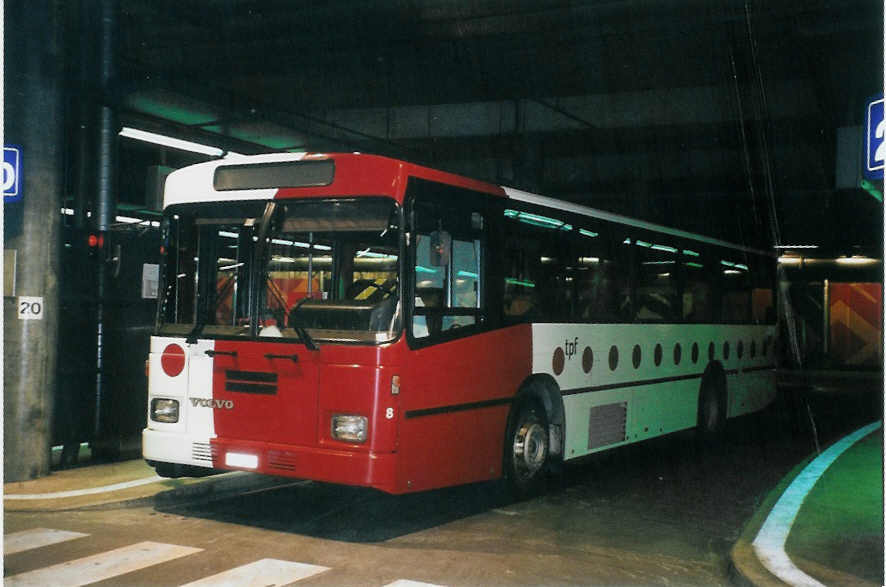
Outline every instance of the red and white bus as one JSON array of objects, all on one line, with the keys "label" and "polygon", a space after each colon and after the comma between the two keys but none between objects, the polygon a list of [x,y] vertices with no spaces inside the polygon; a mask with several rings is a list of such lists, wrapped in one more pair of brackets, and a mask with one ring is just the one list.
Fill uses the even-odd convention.
[{"label": "red and white bus", "polygon": [[361,154],[274,154],[208,162],[175,171],[167,179],[162,227],[164,254],[158,321],[150,352],[148,425],[143,434],[143,456],[165,477],[240,470],[370,487],[396,494],[505,477],[523,495],[537,489],[551,466],[589,454],[696,426],[707,436],[721,432],[727,418],[763,409],[775,397],[774,257],[766,252],[387,158]]}]

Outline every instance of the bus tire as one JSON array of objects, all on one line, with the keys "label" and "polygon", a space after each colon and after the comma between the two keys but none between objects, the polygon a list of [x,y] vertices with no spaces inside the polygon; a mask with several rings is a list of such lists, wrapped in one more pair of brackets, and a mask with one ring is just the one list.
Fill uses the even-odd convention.
[{"label": "bus tire", "polygon": [[505,471],[508,488],[515,499],[524,499],[541,494],[545,486],[547,470],[550,462],[549,432],[546,414],[541,405],[535,400],[527,399],[518,402],[515,406],[514,416],[509,425],[505,449]]},{"label": "bus tire", "polygon": [[721,443],[725,434],[727,415],[727,393],[725,372],[719,364],[715,363],[710,365],[703,376],[699,395],[697,421],[697,438],[703,446],[715,446]]}]

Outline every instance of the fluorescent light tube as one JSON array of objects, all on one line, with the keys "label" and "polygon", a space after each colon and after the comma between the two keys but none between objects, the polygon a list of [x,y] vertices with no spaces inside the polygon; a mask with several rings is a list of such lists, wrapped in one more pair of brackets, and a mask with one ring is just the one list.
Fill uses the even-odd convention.
[{"label": "fluorescent light tube", "polygon": [[120,136],[172,148],[206,155],[216,157],[220,157],[226,153],[220,148],[197,143],[128,127],[123,127],[119,133]]}]

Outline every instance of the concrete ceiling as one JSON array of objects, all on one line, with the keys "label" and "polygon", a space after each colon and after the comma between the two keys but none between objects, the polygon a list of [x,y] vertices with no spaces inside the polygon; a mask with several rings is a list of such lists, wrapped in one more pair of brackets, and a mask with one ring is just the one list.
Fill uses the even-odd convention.
[{"label": "concrete ceiling", "polygon": [[391,155],[688,229],[766,244],[777,230],[781,242],[813,240],[839,253],[853,246],[880,246],[882,205],[839,175],[838,168],[855,169],[856,149],[837,149],[858,140],[867,98],[883,90],[883,6],[871,0],[736,1],[682,0],[565,1],[561,0],[408,0],[308,3],[279,0],[121,0],[119,31],[119,76],[124,118],[183,135],[208,137],[242,153],[275,150],[356,150]]}]

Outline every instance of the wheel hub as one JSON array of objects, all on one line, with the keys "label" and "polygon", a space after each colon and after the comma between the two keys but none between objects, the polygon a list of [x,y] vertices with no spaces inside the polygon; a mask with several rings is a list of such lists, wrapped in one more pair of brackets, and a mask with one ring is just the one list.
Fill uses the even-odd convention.
[{"label": "wheel hub", "polygon": [[705,422],[707,429],[712,430],[717,427],[719,416],[719,406],[717,400],[710,396],[705,403],[703,411]]},{"label": "wheel hub", "polygon": [[547,450],[547,441],[543,427],[536,422],[523,424],[516,435],[514,445],[514,463],[527,474],[531,475],[538,471],[545,462]]}]

